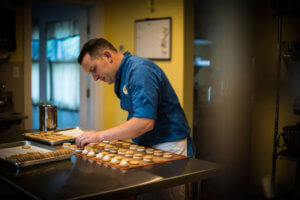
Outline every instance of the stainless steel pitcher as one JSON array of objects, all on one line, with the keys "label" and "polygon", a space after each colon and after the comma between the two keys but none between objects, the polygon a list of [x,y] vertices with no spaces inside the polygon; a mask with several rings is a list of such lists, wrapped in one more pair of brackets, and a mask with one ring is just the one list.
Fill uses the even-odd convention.
[{"label": "stainless steel pitcher", "polygon": [[47,132],[45,131],[54,130],[57,128],[57,106],[49,105],[42,105],[40,106],[39,107],[39,127],[40,131]]}]

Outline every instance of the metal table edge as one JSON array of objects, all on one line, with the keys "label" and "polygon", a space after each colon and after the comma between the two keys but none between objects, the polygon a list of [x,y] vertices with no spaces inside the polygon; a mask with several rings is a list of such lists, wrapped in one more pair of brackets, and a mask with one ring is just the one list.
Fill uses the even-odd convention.
[{"label": "metal table edge", "polygon": [[[190,182],[196,182],[194,181],[204,180],[213,176],[209,176],[214,173],[219,171],[221,168],[220,166],[216,164],[216,167],[212,169],[204,170],[205,172],[204,174],[203,171],[199,172],[195,172],[191,173],[187,176],[188,175],[182,175],[175,177],[165,178],[159,181],[148,183],[130,186],[128,186],[118,189],[111,190],[99,193],[97,193],[70,198],[67,198],[71,200],[82,199],[92,199],[96,198],[105,199],[115,199],[120,196],[115,196],[116,194],[119,195],[124,195],[124,198],[128,197],[126,196],[136,195],[147,192],[153,191],[153,185],[154,187],[155,185],[154,190],[167,188],[179,185],[186,184],[187,182],[183,180],[187,178],[187,177],[192,180],[187,181]],[[160,187],[165,184],[168,183],[168,187]],[[177,184],[171,184],[169,183],[174,183],[174,181],[175,179]],[[198,177],[199,174],[201,174],[201,178]],[[139,190],[139,192],[133,192],[131,191],[136,191]],[[147,188],[143,187],[147,186]]]}]

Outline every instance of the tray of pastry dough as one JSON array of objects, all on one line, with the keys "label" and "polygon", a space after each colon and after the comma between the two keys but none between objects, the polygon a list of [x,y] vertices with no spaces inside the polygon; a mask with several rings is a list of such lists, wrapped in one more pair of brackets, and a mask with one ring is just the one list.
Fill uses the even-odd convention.
[{"label": "tray of pastry dough", "polygon": [[57,149],[57,148],[45,145],[30,141],[21,141],[17,142],[0,144],[0,160],[7,163],[14,165],[16,167],[25,167],[45,163],[61,160],[69,159],[72,155],[72,151],[68,149]]},{"label": "tray of pastry dough", "polygon": [[56,145],[60,145],[67,142],[71,143],[75,142],[77,136],[78,136],[84,132],[81,128],[77,127],[75,127],[73,128],[62,129],[51,131],[43,132],[25,133],[23,134],[25,139],[28,140],[38,142],[44,144],[55,146]]}]

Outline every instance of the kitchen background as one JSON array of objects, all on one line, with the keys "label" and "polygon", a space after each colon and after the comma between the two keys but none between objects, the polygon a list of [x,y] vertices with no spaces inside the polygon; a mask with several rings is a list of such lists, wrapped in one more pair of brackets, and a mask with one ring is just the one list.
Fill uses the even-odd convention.
[{"label": "kitchen background", "polygon": [[[15,35],[16,48],[1,49],[0,79],[1,87],[1,97],[12,97],[5,106],[1,105],[0,122],[1,140],[11,136],[13,130],[38,128],[37,106],[44,102],[59,105],[58,124],[59,128],[77,125],[88,128],[99,130],[111,127],[124,122],[128,114],[120,109],[119,102],[113,91],[113,85],[92,82],[75,62],[80,48],[89,38],[103,37],[109,40],[120,50],[134,52],[134,22],[139,19],[167,17],[172,17],[172,55],[170,61],[155,61],[165,71],[177,94],[187,116],[196,144],[198,158],[219,163],[224,167],[219,177],[202,183],[203,199],[262,199],[276,197],[283,199],[291,199],[298,195],[296,189],[299,184],[299,171],[296,177],[297,161],[278,158],[276,166],[276,186],[272,188],[272,158],[276,109],[278,23],[275,8],[277,4],[282,11],[299,9],[299,2],[290,0],[282,1],[256,0],[252,1],[190,0],[105,0],[101,1],[91,0],[74,0],[38,1],[6,0],[1,2],[1,9],[13,11],[9,18],[1,15],[1,24],[15,24],[9,36]],[[280,73],[280,90],[278,124],[278,132],[283,133],[283,127],[295,125],[300,122],[299,115],[294,114],[294,104],[299,84],[294,84],[297,75],[283,61]],[[299,15],[285,13],[282,22],[282,39],[286,45],[299,41]]]}]

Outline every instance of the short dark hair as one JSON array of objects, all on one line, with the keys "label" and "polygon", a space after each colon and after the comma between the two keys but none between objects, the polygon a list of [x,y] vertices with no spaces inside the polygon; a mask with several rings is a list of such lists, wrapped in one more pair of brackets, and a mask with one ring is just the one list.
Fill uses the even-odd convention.
[{"label": "short dark hair", "polygon": [[81,64],[84,56],[88,53],[92,58],[98,54],[99,56],[102,50],[107,49],[111,50],[115,52],[117,52],[116,48],[108,41],[106,39],[102,38],[95,38],[90,40],[87,43],[86,42],[82,48],[77,60],[79,64]]}]

